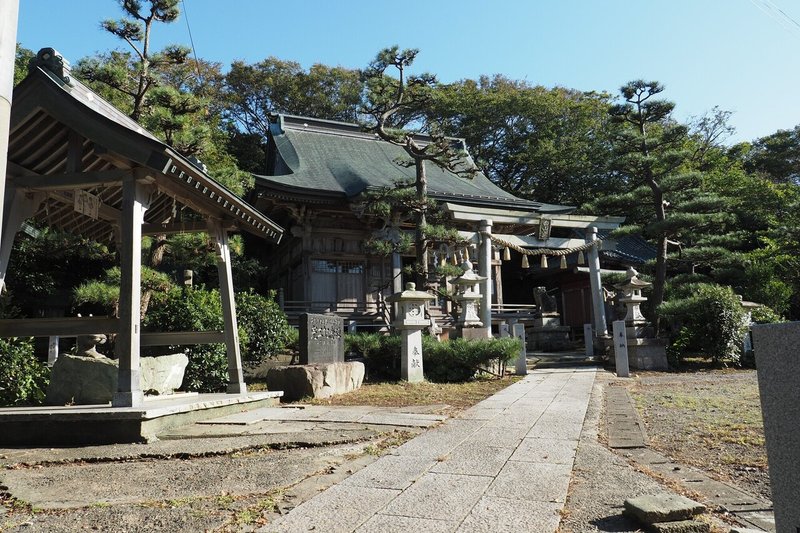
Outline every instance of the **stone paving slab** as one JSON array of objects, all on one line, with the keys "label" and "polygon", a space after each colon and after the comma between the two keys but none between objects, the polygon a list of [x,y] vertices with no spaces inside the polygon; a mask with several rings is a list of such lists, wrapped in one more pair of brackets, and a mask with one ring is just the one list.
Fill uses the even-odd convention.
[{"label": "stone paving slab", "polygon": [[458,526],[458,521],[449,521],[412,517],[392,516],[377,514],[372,517],[369,521],[357,529],[355,533],[450,533],[456,530]]},{"label": "stone paving slab", "polygon": [[272,533],[296,533],[300,531],[316,531],[328,533],[350,533],[366,522],[390,501],[400,494],[399,490],[347,486],[340,484],[330,488],[295,508],[284,517],[264,527],[261,531]]},{"label": "stone paving slab", "polygon": [[428,473],[394,499],[382,510],[381,514],[444,520],[452,520],[459,521],[463,520],[484,493],[493,480],[492,476],[480,476]]},{"label": "stone paving slab", "polygon": [[474,507],[458,529],[458,533],[510,533],[555,531],[559,524],[562,505],[558,503],[531,501],[522,501],[503,498],[484,496]]},{"label": "stone paving slab", "polygon": [[[557,529],[570,481],[577,444],[597,369],[561,369],[535,370],[524,379],[467,410],[462,417],[448,420],[409,441],[340,483],[296,508],[280,520],[275,531],[431,532],[478,532],[529,531],[551,533]],[[366,491],[367,501],[362,501],[361,490]],[[356,507],[344,512],[348,505]]]},{"label": "stone paving slab", "polygon": [[572,464],[556,464],[513,461],[509,461],[497,476],[492,484],[486,492],[487,496],[501,497],[517,500],[556,502],[561,504],[565,503],[572,470]]},{"label": "stone paving slab", "polygon": [[343,481],[342,485],[380,488],[397,489],[404,490],[436,464],[436,460],[407,456],[385,455],[367,467],[357,472]]}]

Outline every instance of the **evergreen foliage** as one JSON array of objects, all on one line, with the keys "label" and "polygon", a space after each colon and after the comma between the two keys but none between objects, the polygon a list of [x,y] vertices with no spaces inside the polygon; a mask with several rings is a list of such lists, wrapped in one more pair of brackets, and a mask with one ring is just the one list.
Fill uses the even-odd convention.
[{"label": "evergreen foliage", "polygon": [[33,352],[33,343],[31,338],[9,338],[0,340],[0,406],[38,405],[44,401],[50,377],[50,371],[44,363],[38,361]]}]

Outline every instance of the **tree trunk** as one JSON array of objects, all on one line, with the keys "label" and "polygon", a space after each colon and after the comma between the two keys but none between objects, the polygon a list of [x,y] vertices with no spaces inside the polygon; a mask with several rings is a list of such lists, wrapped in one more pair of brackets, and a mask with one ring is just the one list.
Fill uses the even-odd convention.
[{"label": "tree trunk", "polygon": [[416,270],[417,274],[416,278],[417,290],[425,290],[428,280],[428,265],[427,238],[425,230],[426,222],[427,200],[427,179],[424,159],[416,159],[416,186],[417,200],[419,203],[419,209],[417,213],[416,222],[415,242],[417,269]]},{"label": "tree trunk", "polygon": [[[654,325],[656,337],[658,336],[660,328],[660,321],[656,309],[663,302],[665,289],[666,277],[668,237],[665,232],[658,236],[656,263],[652,295],[650,299],[651,307],[651,320]],[[663,200],[663,192],[660,187],[655,181],[651,179],[650,184],[652,190],[654,206],[657,220],[663,222],[666,218],[666,209]]]}]

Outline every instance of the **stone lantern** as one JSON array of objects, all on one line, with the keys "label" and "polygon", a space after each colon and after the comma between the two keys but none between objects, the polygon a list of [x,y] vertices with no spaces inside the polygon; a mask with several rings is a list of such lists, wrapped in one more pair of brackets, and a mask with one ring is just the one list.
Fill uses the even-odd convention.
[{"label": "stone lantern", "polygon": [[451,283],[456,286],[457,294],[453,297],[459,304],[461,308],[461,313],[455,325],[460,328],[482,327],[483,325],[478,314],[478,309],[482,296],[479,291],[478,284],[488,278],[476,274],[473,270],[473,264],[469,261],[465,261],[461,266],[465,271],[462,275],[452,280]]},{"label": "stone lantern", "polygon": [[436,298],[425,291],[417,291],[415,283],[409,281],[406,285],[406,290],[389,296],[386,301],[398,304],[398,310],[394,323],[394,327],[401,331],[402,344],[401,359],[401,379],[410,382],[419,382],[424,380],[422,352],[422,329],[430,325],[430,321],[425,318],[425,303]]},{"label": "stone lantern", "polygon": [[646,326],[647,322],[640,309],[640,305],[648,300],[642,294],[642,290],[651,287],[653,284],[638,279],[638,272],[630,266],[626,271],[627,281],[614,285],[621,295],[617,299],[626,306],[626,311],[625,321],[628,338],[640,337],[643,329]]}]

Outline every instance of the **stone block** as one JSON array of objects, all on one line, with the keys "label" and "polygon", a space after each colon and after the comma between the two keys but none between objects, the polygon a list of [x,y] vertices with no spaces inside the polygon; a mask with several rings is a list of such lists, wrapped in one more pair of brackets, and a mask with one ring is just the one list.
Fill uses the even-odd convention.
[{"label": "stone block", "polygon": [[666,354],[666,344],[664,340],[651,338],[628,338],[628,349],[629,363],[631,368],[641,370],[668,370],[669,367]]},{"label": "stone block", "polygon": [[465,339],[469,340],[478,339],[487,339],[491,337],[489,328],[485,327],[470,327],[461,329],[460,336]]},{"label": "stone block", "polygon": [[647,495],[625,500],[624,505],[624,514],[633,517],[645,524],[652,524],[665,522],[689,520],[694,516],[705,511],[704,505],[682,496],[670,493],[661,493],[653,495]]},{"label": "stone block", "polygon": [[[62,355],[54,364],[50,383],[45,402],[49,405],[58,405],[73,404],[80,405],[103,404],[111,401],[113,395],[117,390],[119,367],[118,361],[105,357]],[[146,393],[162,395],[172,393],[181,386],[188,361],[188,357],[184,353],[154,357],[144,357],[140,359],[140,389]]]},{"label": "stone block", "polygon": [[710,527],[708,523],[692,520],[682,520],[678,521],[662,522],[653,524],[647,529],[654,533],[710,533]]},{"label": "stone block", "polygon": [[75,404],[79,405],[102,404],[110,402],[113,395],[117,390],[119,368],[117,361],[104,357],[100,358],[66,355],[62,355],[55,363],[52,369],[51,381],[48,387],[45,403],[49,405],[58,405]]},{"label": "stone block", "polygon": [[344,323],[342,317],[331,315],[324,315],[304,313],[300,316],[299,331],[299,337],[300,365],[307,365],[344,362]]},{"label": "stone block", "polygon": [[752,326],[753,341],[764,426],[770,481],[777,531],[800,531],[800,461],[797,454],[800,449],[800,386],[800,351],[800,322],[757,325]]},{"label": "stone block", "polygon": [[364,364],[360,362],[335,363],[311,365],[296,365],[269,369],[266,378],[268,389],[284,391],[283,398],[287,401],[294,401],[305,397],[324,398],[358,389],[363,381],[365,369]]},{"label": "stone block", "polygon": [[187,365],[189,361],[187,355],[183,353],[168,355],[154,357],[144,357],[140,359],[141,375],[141,390],[148,394],[157,394],[159,395],[170,394],[181,387]]}]

